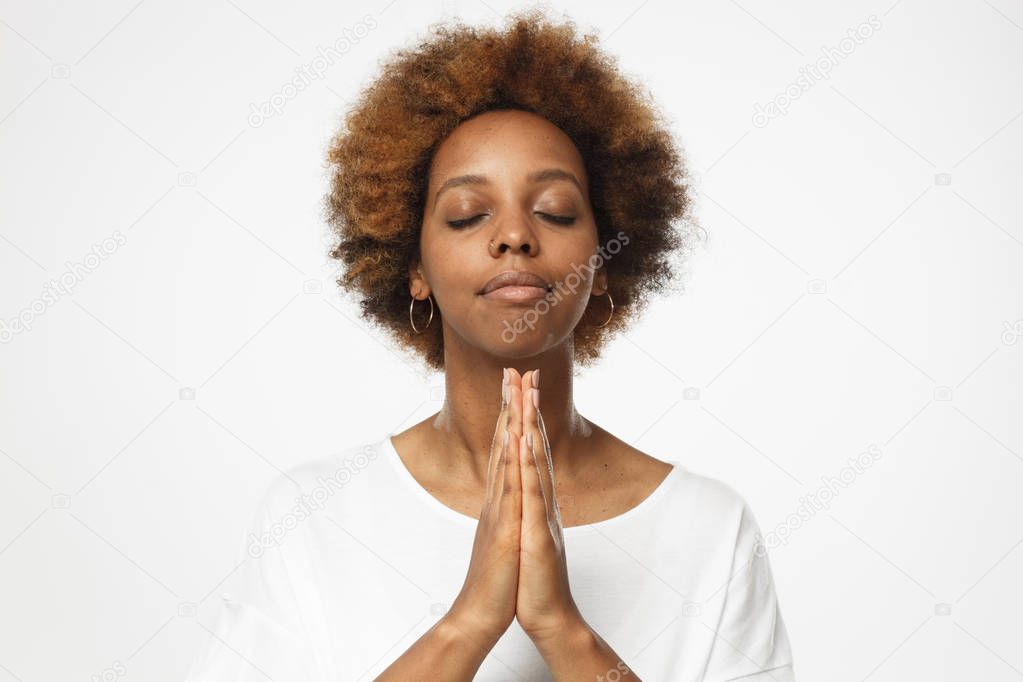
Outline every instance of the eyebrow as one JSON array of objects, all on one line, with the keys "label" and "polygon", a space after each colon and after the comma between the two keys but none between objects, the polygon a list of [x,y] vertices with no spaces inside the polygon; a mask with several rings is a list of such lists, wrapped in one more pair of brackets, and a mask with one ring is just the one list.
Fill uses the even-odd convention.
[{"label": "eyebrow", "polygon": [[[575,175],[559,168],[548,168],[528,174],[525,179],[532,184],[557,180],[570,181],[585,195],[584,191]],[[490,183],[489,179],[485,176],[476,174],[468,174],[447,179],[436,192],[434,200],[435,204],[442,192],[458,186],[469,185],[486,185]]]}]

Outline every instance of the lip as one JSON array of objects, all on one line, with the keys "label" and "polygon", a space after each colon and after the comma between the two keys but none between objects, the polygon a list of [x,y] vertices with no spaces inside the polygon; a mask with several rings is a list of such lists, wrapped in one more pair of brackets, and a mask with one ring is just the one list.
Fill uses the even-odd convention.
[{"label": "lip", "polygon": [[[544,296],[551,286],[541,277],[531,272],[520,270],[509,270],[501,273],[489,280],[478,293],[483,296],[490,298],[508,298]],[[511,291],[501,291],[507,288]]]},{"label": "lip", "polygon": [[481,297],[490,300],[500,300],[518,302],[522,302],[543,299],[547,294],[548,290],[542,287],[528,286],[506,285],[495,289],[485,294],[481,294]]}]

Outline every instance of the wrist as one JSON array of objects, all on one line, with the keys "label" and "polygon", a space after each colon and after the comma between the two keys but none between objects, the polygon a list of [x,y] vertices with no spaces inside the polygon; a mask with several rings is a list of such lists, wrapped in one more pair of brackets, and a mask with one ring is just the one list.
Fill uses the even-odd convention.
[{"label": "wrist", "polygon": [[439,622],[444,637],[459,642],[471,642],[480,648],[487,650],[491,649],[503,634],[503,630],[499,631],[492,627],[482,624],[455,611],[451,610],[443,616]]},{"label": "wrist", "polygon": [[598,650],[596,634],[585,622],[580,621],[565,629],[559,636],[554,636],[543,642],[534,642],[538,651],[549,669],[556,679],[570,679],[565,675],[577,673],[591,661]]},{"label": "wrist", "polygon": [[571,655],[591,648],[594,641],[594,632],[580,615],[574,614],[564,621],[559,627],[551,629],[546,635],[530,635],[533,642],[539,652],[545,657],[560,655]]}]

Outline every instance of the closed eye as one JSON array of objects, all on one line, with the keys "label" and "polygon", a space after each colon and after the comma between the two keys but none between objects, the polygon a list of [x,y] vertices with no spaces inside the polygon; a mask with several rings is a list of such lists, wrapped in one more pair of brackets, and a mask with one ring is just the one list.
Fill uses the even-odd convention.
[{"label": "closed eye", "polygon": [[[447,224],[454,229],[461,229],[475,224],[481,218],[489,214],[479,214],[468,218],[447,221]],[[549,214],[541,212],[536,212],[536,214],[542,216],[548,221],[563,225],[571,225],[576,221],[576,217],[572,216],[561,216]]]},{"label": "closed eye", "polygon": [[449,221],[446,223],[453,228],[460,229],[474,224],[480,218],[487,214],[480,214],[469,218]]},{"label": "closed eye", "polygon": [[559,216],[543,213],[537,213],[542,216],[553,222],[560,224],[569,225],[574,223],[576,219],[574,216]]}]

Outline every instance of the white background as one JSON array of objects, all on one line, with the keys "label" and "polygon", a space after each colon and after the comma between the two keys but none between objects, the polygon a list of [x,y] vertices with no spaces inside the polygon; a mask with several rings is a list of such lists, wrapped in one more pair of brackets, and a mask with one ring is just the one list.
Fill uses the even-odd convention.
[{"label": "white background", "polygon": [[[1018,1],[775,2],[556,3],[648,87],[686,146],[698,192],[697,214],[709,236],[690,261],[686,293],[661,301],[576,384],[581,412],[639,448],[727,482],[747,497],[765,533],[783,524],[855,456],[876,445],[881,456],[808,519],[796,519],[788,540],[770,553],[800,680],[1018,680],[1023,678],[1023,546],[1023,400],[1021,151],[1023,147],[1023,5]],[[336,292],[320,202],[327,186],[323,151],[344,110],[390,50],[410,43],[433,22],[456,13],[471,23],[494,23],[513,6],[497,2],[283,3],[247,0],[0,4],[0,321],[0,515],[0,682],[89,679],[177,680],[206,640],[219,593],[235,574],[239,539],[257,496],[281,469],[406,428],[438,410],[444,386],[370,331]],[[261,125],[251,125],[251,105],[270,100],[304,66],[370,14],[378,26]],[[881,25],[765,126],[753,125],[753,115],[873,14]],[[119,233],[123,242],[75,279],[73,265]],[[72,293],[41,303],[45,285],[66,275],[76,280]],[[20,314],[32,329],[12,330]]]}]

